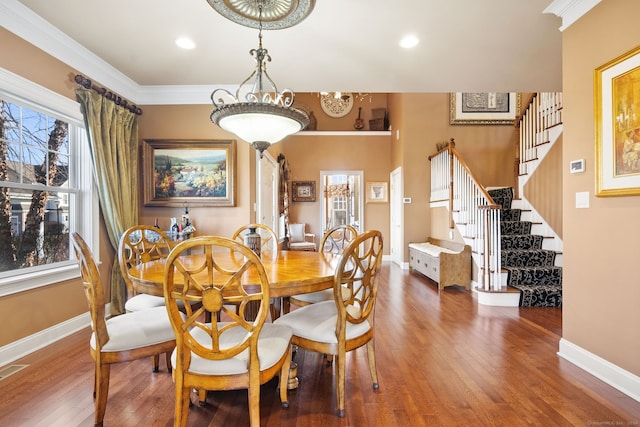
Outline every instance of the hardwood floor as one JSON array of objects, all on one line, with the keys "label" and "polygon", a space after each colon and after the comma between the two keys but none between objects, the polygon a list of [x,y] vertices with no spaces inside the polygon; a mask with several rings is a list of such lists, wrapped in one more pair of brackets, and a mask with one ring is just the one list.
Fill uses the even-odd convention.
[{"label": "hardwood floor", "polygon": [[[380,388],[373,391],[366,361],[366,351],[360,348],[347,356],[346,417],[341,419],[336,416],[333,369],[324,365],[321,355],[300,350],[296,356],[300,388],[289,393],[290,408],[281,409],[275,382],[265,384],[261,394],[262,426],[542,426],[639,425],[640,404],[556,355],[562,327],[561,310],[549,308],[527,308],[487,307],[476,304],[473,293],[452,286],[438,294],[435,283],[385,262],[379,290],[376,318],[376,350]],[[83,330],[12,364],[30,365],[0,381],[0,426],[91,426],[93,422],[93,363],[88,350],[89,330]],[[104,426],[171,426],[173,422],[174,398],[173,381],[165,369],[152,374],[149,359],[112,366],[110,388]],[[207,407],[192,406],[188,421],[190,426],[248,425],[246,390],[241,391],[210,393]]]}]

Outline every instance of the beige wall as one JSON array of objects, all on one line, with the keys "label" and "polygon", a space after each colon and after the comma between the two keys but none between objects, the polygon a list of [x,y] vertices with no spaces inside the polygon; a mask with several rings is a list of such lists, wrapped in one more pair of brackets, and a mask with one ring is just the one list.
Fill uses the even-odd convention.
[{"label": "beige wall", "polygon": [[[640,216],[640,196],[594,198],[596,174],[595,168],[594,101],[594,69],[639,45],[637,18],[640,14],[640,2],[630,2],[626,0],[606,0],[563,32],[564,141],[563,146],[564,215],[563,224],[564,245],[563,312],[563,335],[565,339],[636,375],[640,375],[640,280],[637,267],[638,263],[640,232],[637,221]],[[575,209],[575,192],[589,192],[590,209]],[[586,173],[569,174],[568,162],[577,159],[586,159]]]},{"label": "beige wall", "polygon": [[533,174],[524,186],[524,195],[531,204],[560,238],[562,238],[562,221],[563,217],[562,206],[562,175],[563,171],[562,164],[562,134],[557,141],[556,141]]},{"label": "beige wall", "polygon": [[[6,345],[19,339],[29,336],[79,315],[87,311],[87,304],[79,279],[28,291],[0,298],[0,336],[0,346]],[[4,29],[0,27],[0,67],[29,79],[47,88],[75,100],[73,77],[76,73],[72,68],[52,58]],[[110,265],[113,256],[108,249],[101,251],[103,264]],[[105,234],[104,240],[109,244]]]},{"label": "beige wall", "polygon": [[[449,125],[449,93],[444,93],[430,94],[396,94],[392,98],[394,105],[399,105],[402,112],[401,125],[397,128],[400,132],[398,142],[403,148],[394,167],[402,166],[404,174],[404,197],[412,197],[412,203],[404,205],[405,260],[409,259],[407,243],[423,241],[429,236],[439,236],[448,241],[448,233],[437,224],[449,224],[431,216],[439,213],[432,213],[429,207],[430,185],[430,164],[428,157],[436,152],[436,144],[454,138],[457,150],[482,185],[489,186],[509,186],[514,184],[513,154],[516,134],[516,127],[505,125],[476,126],[472,125]],[[460,235],[456,235],[453,240],[461,241]],[[397,136],[394,131],[393,139]]]}]

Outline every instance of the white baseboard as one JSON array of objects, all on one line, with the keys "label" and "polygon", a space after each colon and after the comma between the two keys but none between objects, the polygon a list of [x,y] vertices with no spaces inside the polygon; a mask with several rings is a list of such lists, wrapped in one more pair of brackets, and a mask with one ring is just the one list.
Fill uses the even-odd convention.
[{"label": "white baseboard", "polygon": [[5,366],[31,353],[55,342],[90,325],[91,321],[89,313],[87,312],[34,334],[11,343],[0,348],[0,366]]},{"label": "white baseboard", "polygon": [[570,362],[637,401],[640,402],[640,377],[633,374],[582,348],[562,338],[559,344],[559,350],[557,354],[564,359]]}]

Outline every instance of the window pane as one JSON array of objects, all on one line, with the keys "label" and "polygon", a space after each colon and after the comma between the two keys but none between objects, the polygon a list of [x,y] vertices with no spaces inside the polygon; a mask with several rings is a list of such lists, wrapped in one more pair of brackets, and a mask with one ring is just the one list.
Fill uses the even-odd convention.
[{"label": "window pane", "polygon": [[[72,159],[70,155],[68,132],[68,125],[44,114],[0,99],[3,116],[2,124],[7,138],[0,141],[5,147],[0,153],[6,153],[6,162],[8,179],[3,182],[0,190],[5,194],[6,205],[0,206],[0,221],[11,224],[11,240],[4,243],[6,250],[0,251],[0,274],[13,271],[24,271],[28,268],[49,265],[70,260],[69,229],[71,213],[69,201],[74,199],[71,195],[77,188],[69,182],[69,169]],[[43,184],[32,189],[24,186],[35,183]],[[50,138],[58,134],[63,138]],[[55,187],[59,187],[61,191],[54,191]],[[61,129],[65,132],[54,132]]]}]

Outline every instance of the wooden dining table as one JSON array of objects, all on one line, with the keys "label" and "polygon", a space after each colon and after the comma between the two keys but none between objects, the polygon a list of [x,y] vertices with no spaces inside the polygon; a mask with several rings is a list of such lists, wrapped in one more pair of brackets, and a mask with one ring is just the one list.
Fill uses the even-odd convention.
[{"label": "wooden dining table", "polygon": [[[269,288],[270,296],[273,300],[272,317],[277,318],[281,312],[283,304],[287,303],[285,297],[332,288],[334,275],[340,256],[335,254],[309,251],[279,251],[276,257],[262,259],[269,282]],[[145,293],[160,296],[164,296],[163,289],[165,258],[136,265],[128,271],[133,285],[137,293]],[[187,260],[191,257],[196,264],[203,255],[198,254],[184,256]]]}]

